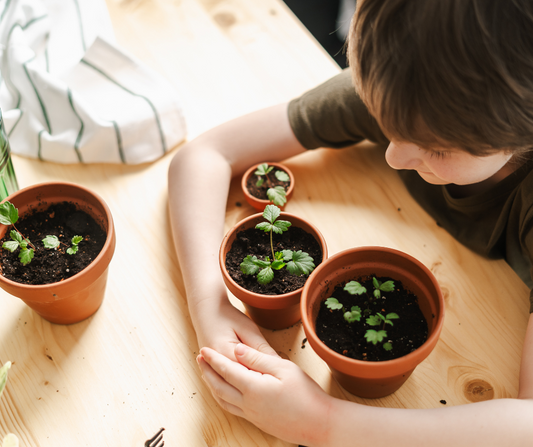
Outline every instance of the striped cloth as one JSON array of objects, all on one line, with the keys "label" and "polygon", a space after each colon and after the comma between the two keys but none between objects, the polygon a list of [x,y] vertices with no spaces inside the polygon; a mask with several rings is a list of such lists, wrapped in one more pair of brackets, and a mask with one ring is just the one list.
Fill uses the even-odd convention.
[{"label": "striped cloth", "polygon": [[165,79],[127,54],[116,45],[108,12],[104,0],[0,0],[0,105],[12,152],[21,155],[59,163],[116,163],[135,164],[154,161],[185,139],[186,125],[176,91]]}]

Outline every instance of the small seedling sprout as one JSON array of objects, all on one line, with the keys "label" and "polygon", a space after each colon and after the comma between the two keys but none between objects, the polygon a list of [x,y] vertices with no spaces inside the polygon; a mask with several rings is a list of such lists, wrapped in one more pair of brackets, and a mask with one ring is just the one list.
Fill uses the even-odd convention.
[{"label": "small seedling sprout", "polygon": [[381,291],[386,292],[392,292],[394,289],[394,282],[390,280],[383,283],[378,280],[376,279],[378,278],[373,277],[373,284],[375,289],[373,293],[374,297],[378,299],[381,298]]},{"label": "small seedling sprout", "polygon": [[[369,343],[376,344],[382,342],[386,339],[387,335],[385,328],[387,324],[393,326],[392,319],[400,319],[396,313],[389,313],[385,316],[379,313],[371,315],[371,309],[365,309],[364,314],[370,316],[366,319],[366,323],[371,326],[378,326],[384,324],[380,330],[368,329],[365,334],[365,338]],[[351,310],[347,311],[343,304],[333,297],[329,297],[325,302],[327,308],[331,310],[342,310],[344,318],[348,323],[352,323],[356,321],[360,321],[362,314],[361,310],[359,306],[352,306]],[[380,291],[390,292],[394,290],[394,281],[387,281],[382,283],[373,276],[373,284],[375,288],[373,294],[376,299],[381,297]],[[352,295],[361,295],[367,292],[366,288],[356,281],[349,281],[343,289]],[[383,348],[388,351],[392,350],[392,343],[389,341],[383,344]]]},{"label": "small seedling sprout", "polygon": [[241,271],[245,274],[250,275],[257,275],[257,279],[260,284],[267,284],[271,282],[274,277],[274,270],[280,270],[285,266],[291,275],[299,275],[311,273],[315,267],[312,257],[300,250],[295,252],[291,250],[283,250],[280,252],[274,252],[273,243],[273,233],[281,234],[289,229],[292,223],[282,220],[277,220],[281,213],[280,209],[274,205],[267,205],[263,213],[263,217],[268,221],[258,223],[255,228],[270,234],[270,239],[271,257],[267,256],[265,260],[261,260],[254,256],[250,255],[246,256],[240,266]]},{"label": "small seedling sprout", "polygon": [[[270,166],[266,163],[264,163],[259,165],[254,173],[258,178],[256,185],[258,187],[262,186],[266,179],[268,188],[267,191],[267,196],[271,202],[278,206],[284,206],[287,200],[286,197],[286,192],[283,186],[279,186],[272,187],[267,175],[274,169],[274,166]],[[289,182],[290,178],[288,174],[281,170],[277,170],[275,173],[276,178],[280,181],[285,182]]]},{"label": "small seedling sprout", "polygon": [[[0,205],[0,223],[7,226],[12,225],[14,229],[10,231],[10,236],[12,240],[4,242],[2,247],[12,252],[20,248],[19,257],[20,261],[24,266],[30,263],[34,257],[35,247],[29,239],[25,238],[15,225],[19,218],[18,210],[11,202],[7,201]],[[56,235],[47,235],[42,241],[45,248],[50,249],[56,249],[61,243]],[[76,235],[71,240],[72,246],[67,248],[67,253],[71,255],[78,251],[78,245],[84,237]]]}]

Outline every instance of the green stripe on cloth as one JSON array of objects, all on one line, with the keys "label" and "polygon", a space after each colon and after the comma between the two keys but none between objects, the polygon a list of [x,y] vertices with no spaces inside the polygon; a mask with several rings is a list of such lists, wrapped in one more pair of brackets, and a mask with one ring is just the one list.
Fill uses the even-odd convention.
[{"label": "green stripe on cloth", "polygon": [[92,68],[113,83],[131,95],[139,97],[143,99],[148,103],[152,110],[154,114],[157,124],[160,136],[162,148],[163,153],[167,153],[167,149],[164,134],[162,130],[160,119],[158,113],[150,99],[143,95],[134,92],[119,83],[112,78],[108,75],[102,70],[84,59],[81,59],[81,62]]}]

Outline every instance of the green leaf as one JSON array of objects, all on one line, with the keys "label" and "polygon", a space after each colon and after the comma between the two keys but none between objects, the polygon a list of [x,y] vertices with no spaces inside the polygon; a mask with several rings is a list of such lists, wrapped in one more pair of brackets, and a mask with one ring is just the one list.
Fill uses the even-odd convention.
[{"label": "green leaf", "polygon": [[389,325],[393,326],[393,322],[390,320],[395,319],[399,319],[399,316],[395,313],[390,313],[385,317],[383,317],[386,324],[391,324]]},{"label": "green leaf", "polygon": [[4,248],[10,251],[10,252],[14,252],[17,248],[18,249],[20,245],[19,242],[15,241],[7,241],[3,243],[2,248]]},{"label": "green leaf", "polygon": [[383,344],[383,348],[387,351],[391,351],[393,348],[392,343],[388,342],[387,342]]},{"label": "green leaf", "polygon": [[374,297],[378,299],[381,297],[381,293],[379,289],[375,289],[373,293]]},{"label": "green leaf", "polygon": [[263,213],[263,217],[269,222],[273,224],[280,215],[281,211],[277,206],[268,204],[265,208]]},{"label": "green leaf", "polygon": [[264,178],[262,178],[260,177],[256,183],[256,187],[261,187],[264,182]]},{"label": "green leaf", "polygon": [[370,329],[365,333],[365,337],[368,343],[373,343],[375,346],[378,342],[382,342],[383,340],[387,335],[386,331],[383,330],[377,331]]},{"label": "green leaf", "polygon": [[72,244],[77,245],[83,240],[83,236],[75,235],[71,240]]},{"label": "green leaf", "polygon": [[366,319],[366,323],[372,326],[376,326],[381,324],[383,320],[382,317],[381,318],[379,314],[375,315],[372,315],[368,318]]},{"label": "green leaf", "polygon": [[34,256],[34,250],[32,249],[22,249],[20,252],[18,258],[19,256],[20,262],[24,265],[26,265],[30,263]]},{"label": "green leaf", "polygon": [[243,274],[250,275],[255,275],[258,271],[259,273],[260,268],[256,263],[257,259],[255,256],[248,255],[243,261],[240,265],[240,269]]},{"label": "green leaf", "polygon": [[267,195],[270,201],[274,203],[275,205],[280,206],[284,206],[287,202],[285,189],[281,186],[276,186],[273,188],[269,188],[267,191]]},{"label": "green leaf", "polygon": [[13,204],[8,201],[0,204],[0,223],[6,225],[12,225],[18,221],[18,211]]},{"label": "green leaf", "polygon": [[274,273],[272,269],[273,268],[267,267],[260,271],[257,277],[258,282],[261,284],[267,284],[272,281],[274,277]]},{"label": "green leaf", "polygon": [[282,250],[282,254],[284,262],[291,261],[293,257],[293,251],[291,250]]},{"label": "green leaf", "polygon": [[314,270],[315,266],[313,258],[303,251],[299,250],[299,251],[293,253],[292,259],[293,260],[287,263],[287,269],[292,275],[296,275],[309,274]]},{"label": "green leaf", "polygon": [[273,226],[273,225],[268,222],[261,222],[257,224],[255,228],[261,230],[265,232],[269,232],[272,230]]},{"label": "green leaf", "polygon": [[291,226],[291,222],[286,221],[282,220],[277,220],[279,221],[274,222],[272,226],[272,230],[276,233],[281,234],[289,229],[288,228]]},{"label": "green leaf", "polygon": [[1,396],[6,385],[7,381],[8,371],[11,366],[11,362],[7,361],[0,369],[0,396]]},{"label": "green leaf", "polygon": [[60,242],[56,235],[47,235],[42,241],[46,249],[53,249],[57,248],[60,244]]},{"label": "green leaf", "polygon": [[390,292],[394,291],[394,282],[390,280],[383,283],[379,286],[379,288],[381,291]]},{"label": "green leaf", "polygon": [[290,179],[289,175],[284,171],[280,170],[279,170],[275,172],[275,175],[278,180],[284,182],[288,182]]},{"label": "green leaf", "polygon": [[353,306],[350,312],[346,312],[344,315],[344,319],[349,323],[353,323],[355,321],[360,321],[361,315],[361,309],[357,306]]},{"label": "green leaf", "polygon": [[15,230],[11,230],[10,232],[10,236],[12,240],[17,242],[20,244],[24,243],[23,242],[23,239],[19,232]]},{"label": "green leaf", "polygon": [[279,270],[285,266],[286,265],[284,261],[283,263],[283,260],[276,260],[272,262],[271,267],[275,270]]},{"label": "green leaf", "polygon": [[262,176],[267,174],[272,171],[273,167],[269,167],[267,163],[264,163],[259,165],[254,173],[255,175]]},{"label": "green leaf", "polygon": [[381,283],[377,278],[373,277],[373,286],[377,289],[379,289],[381,284]]},{"label": "green leaf", "polygon": [[339,303],[338,299],[334,298],[335,297],[331,297],[327,299],[326,298],[325,303],[327,308],[334,310],[339,310],[343,308],[343,304]]},{"label": "green leaf", "polygon": [[355,281],[350,281],[345,285],[344,290],[349,292],[350,294],[355,295],[360,295],[366,292],[366,288],[364,287],[359,283]]},{"label": "green leaf", "polygon": [[66,252],[70,255],[73,255],[78,252],[78,247],[77,245],[73,245],[72,247],[67,248]]}]

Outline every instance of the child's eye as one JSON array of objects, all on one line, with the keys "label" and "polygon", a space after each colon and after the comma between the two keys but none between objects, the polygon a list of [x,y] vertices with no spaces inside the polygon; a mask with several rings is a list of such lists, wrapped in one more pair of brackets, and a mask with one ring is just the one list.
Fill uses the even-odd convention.
[{"label": "child's eye", "polygon": [[451,152],[445,151],[438,151],[428,150],[424,150],[425,153],[429,153],[431,158],[436,157],[434,158],[441,159],[447,157],[450,153]]}]

